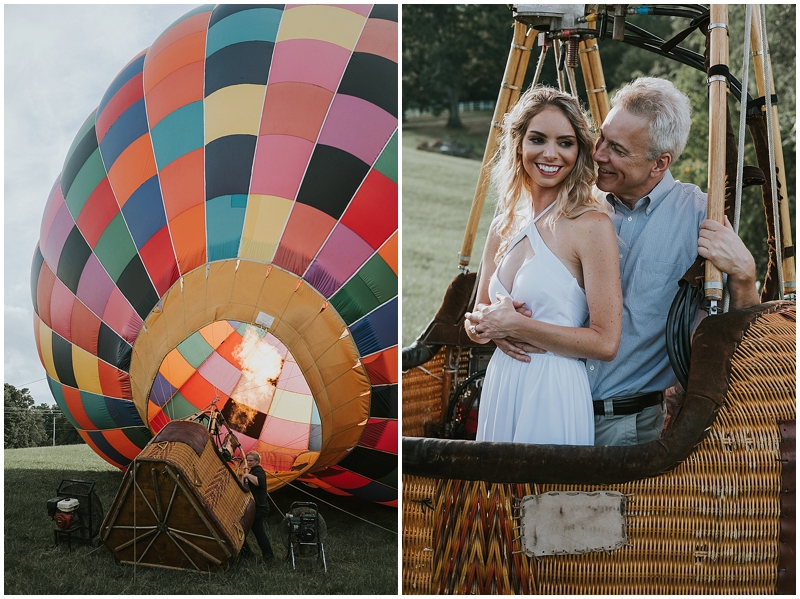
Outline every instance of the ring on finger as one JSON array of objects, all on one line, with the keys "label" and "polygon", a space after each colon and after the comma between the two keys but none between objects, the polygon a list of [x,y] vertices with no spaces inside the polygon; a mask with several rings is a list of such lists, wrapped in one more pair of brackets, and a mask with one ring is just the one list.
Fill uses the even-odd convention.
[{"label": "ring on finger", "polygon": [[477,333],[475,324],[470,327],[470,331],[472,334],[476,334]]}]

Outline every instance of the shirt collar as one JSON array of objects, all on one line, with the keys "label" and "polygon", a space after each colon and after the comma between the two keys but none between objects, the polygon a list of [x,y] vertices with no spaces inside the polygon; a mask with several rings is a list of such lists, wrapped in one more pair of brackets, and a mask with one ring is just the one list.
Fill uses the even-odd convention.
[{"label": "shirt collar", "polygon": [[[644,208],[647,216],[660,205],[669,192],[675,186],[675,181],[669,170],[667,170],[661,180],[648,195],[638,201],[634,209]],[[609,203],[616,209],[621,206],[626,205],[616,198],[613,194],[609,193],[606,197]]]}]

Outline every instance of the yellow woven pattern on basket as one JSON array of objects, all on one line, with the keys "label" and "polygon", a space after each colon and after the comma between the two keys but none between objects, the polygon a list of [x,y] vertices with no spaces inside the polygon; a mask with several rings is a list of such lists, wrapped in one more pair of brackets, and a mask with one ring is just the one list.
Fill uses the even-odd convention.
[{"label": "yellow woven pattern on basket", "polygon": [[402,483],[403,500],[402,505],[403,538],[402,565],[403,590],[405,594],[432,594],[431,581],[433,558],[433,529],[435,524],[434,509],[438,492],[439,482],[433,479],[404,475]]},{"label": "yellow woven pattern on basket", "polygon": [[512,504],[533,491],[530,485],[500,485],[449,480],[443,482],[437,498],[436,514],[437,520],[434,530],[433,591],[440,594],[495,594],[503,592],[530,594],[535,587],[531,563],[520,552],[521,548],[512,514]]},{"label": "yellow woven pattern on basket", "polygon": [[429,422],[440,422],[442,418],[442,405],[443,371],[446,352],[440,349],[437,355],[424,365],[424,370],[420,368],[415,368],[403,373],[402,380],[403,389],[402,402],[402,431],[404,436],[425,436],[425,424]]}]

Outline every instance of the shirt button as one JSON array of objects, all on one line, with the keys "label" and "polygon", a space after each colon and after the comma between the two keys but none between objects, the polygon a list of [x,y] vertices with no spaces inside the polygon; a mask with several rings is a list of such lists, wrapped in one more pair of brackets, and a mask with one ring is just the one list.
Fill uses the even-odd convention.
[{"label": "shirt button", "polygon": [[590,370],[594,370],[595,369],[594,365],[591,365],[590,368]]},{"label": "shirt button", "polygon": [[627,219],[629,222],[632,221],[632,216],[629,216]]}]

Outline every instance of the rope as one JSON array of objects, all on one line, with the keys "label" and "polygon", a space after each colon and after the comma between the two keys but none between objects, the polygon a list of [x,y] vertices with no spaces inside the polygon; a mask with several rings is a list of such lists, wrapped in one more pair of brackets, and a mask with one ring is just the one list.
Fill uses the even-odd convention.
[{"label": "rope", "polygon": [[768,44],[766,34],[766,21],[765,6],[760,4],[761,30],[761,50],[764,54],[764,67],[763,71],[765,104],[769,153],[770,177],[772,189],[772,194],[776,265],[778,277],[778,299],[784,300],[784,287],[782,263],[782,253],[780,227],[780,216],[778,202],[778,194],[776,176],[775,152],[774,143],[771,94],[772,90],[770,83],[770,64]]},{"label": "rope", "polygon": [[534,86],[537,84],[540,78],[546,56],[549,46],[545,44],[542,48],[537,64],[533,80],[531,85]]},{"label": "rope", "polygon": [[566,92],[564,77],[563,66],[565,55],[566,46],[557,39],[553,40],[554,56],[556,67],[556,72],[559,91]]},{"label": "rope", "polygon": [[[748,4],[746,8],[744,39],[744,53],[743,57],[740,108],[740,114],[738,147],[736,188],[733,225],[734,231],[738,234],[740,222],[741,206],[743,187],[743,176],[745,133],[747,106],[747,95],[749,72],[750,34],[751,25],[752,5]],[[730,296],[729,291],[726,287],[724,294],[723,305],[723,312],[729,312]]]},{"label": "rope", "polygon": [[575,78],[574,69],[570,67],[566,67],[567,77],[570,86],[571,94],[574,98],[578,99],[577,91],[577,87]]},{"label": "rope", "polygon": [[[283,479],[274,473],[265,471],[268,475],[273,477],[291,487],[313,498],[317,501],[321,502],[352,517],[363,521],[370,525],[396,535],[398,534],[396,530],[391,530],[345,510],[319,497],[314,495],[303,489],[293,484],[289,481]],[[278,512],[281,513],[285,513],[277,504],[268,492],[268,496]]]}]

